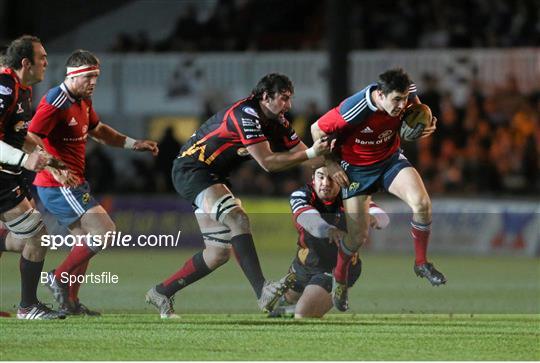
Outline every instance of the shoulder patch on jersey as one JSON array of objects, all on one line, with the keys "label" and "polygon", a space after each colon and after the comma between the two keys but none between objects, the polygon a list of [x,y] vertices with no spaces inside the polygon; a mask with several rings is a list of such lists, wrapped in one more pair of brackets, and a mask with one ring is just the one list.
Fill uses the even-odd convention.
[{"label": "shoulder patch on jersey", "polygon": [[290,139],[294,141],[295,140],[299,137],[298,136],[295,132],[290,136]]},{"label": "shoulder patch on jersey", "polygon": [[67,94],[64,93],[60,87],[56,87],[49,90],[46,95],[46,99],[47,103],[56,108],[64,108],[61,106],[65,105],[68,98]]},{"label": "shoulder patch on jersey", "polygon": [[247,106],[245,107],[243,107],[242,110],[243,111],[246,113],[256,117],[259,118],[259,116],[255,109],[251,107]]},{"label": "shoulder patch on jersey", "polygon": [[13,93],[13,89],[7,86],[0,85],[0,94],[3,95],[11,95]]}]

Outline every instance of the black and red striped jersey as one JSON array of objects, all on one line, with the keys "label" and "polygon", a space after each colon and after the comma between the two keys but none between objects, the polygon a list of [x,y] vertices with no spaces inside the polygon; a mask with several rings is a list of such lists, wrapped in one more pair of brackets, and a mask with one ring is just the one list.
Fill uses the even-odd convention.
[{"label": "black and red striped jersey", "polygon": [[[6,68],[0,75],[0,140],[18,149],[22,149],[27,133],[29,123],[32,117],[32,88],[21,84],[19,79],[12,69]],[[0,164],[0,170],[10,173],[19,173],[21,169],[19,166],[4,164]]]},{"label": "black and red striped jersey", "polygon": [[298,240],[297,240],[299,256],[301,250],[305,251],[303,258],[301,261],[304,265],[315,267],[322,267],[331,269],[336,265],[338,249],[336,245],[329,242],[329,238],[318,238],[312,235],[301,226],[297,221],[298,216],[304,212],[311,210],[316,210],[327,223],[335,226],[339,229],[346,231],[346,223],[342,199],[339,193],[334,201],[330,202],[325,202],[318,197],[314,189],[312,184],[307,184],[292,193],[290,197],[290,203],[293,214],[293,221],[298,232]]},{"label": "black and red striped jersey", "polygon": [[267,119],[260,108],[259,102],[250,98],[246,98],[219,112],[211,117],[198,129],[181,149],[179,157],[189,157],[207,164],[211,170],[221,175],[226,176],[243,162],[251,158],[246,147],[261,142],[268,141],[273,152],[287,151],[299,144],[300,140],[296,133],[287,120]]}]

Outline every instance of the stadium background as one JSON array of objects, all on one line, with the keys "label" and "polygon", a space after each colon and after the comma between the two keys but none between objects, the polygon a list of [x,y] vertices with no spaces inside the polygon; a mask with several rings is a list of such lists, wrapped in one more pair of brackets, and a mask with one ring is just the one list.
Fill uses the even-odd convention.
[{"label": "stadium background", "polygon": [[[353,1],[218,0],[148,1],[111,0],[107,2],[18,0],[0,2],[0,37],[5,44],[22,33],[34,34],[42,38],[50,59],[45,81],[34,87],[34,106],[47,89],[63,80],[65,58],[73,49],[84,48],[96,53],[102,61],[102,71],[93,102],[103,121],[133,137],[159,139],[161,153],[157,159],[88,142],[87,175],[93,190],[112,215],[119,229],[129,234],[183,234],[179,248],[109,250],[91,261],[91,272],[111,271],[120,275],[119,285],[82,286],[80,299],[106,313],[154,313],[142,302],[145,290],[177,268],[202,243],[188,205],[176,198],[169,180],[171,164],[181,144],[210,115],[231,102],[247,95],[261,75],[276,70],[291,76],[296,90],[290,119],[301,137],[310,145],[309,125],[328,109],[390,67],[403,66],[419,86],[420,99],[430,106],[439,120],[437,132],[429,139],[403,145],[408,158],[418,168],[434,201],[434,233],[430,248],[434,259],[449,278],[449,285],[435,290],[412,274],[412,245],[407,232],[408,215],[404,204],[383,193],[374,197],[391,215],[392,223],[387,231],[372,233],[364,254],[365,271],[361,283],[351,292],[352,313],[540,314],[540,124],[540,7],[535,0],[502,1],[387,1],[380,3]],[[268,175],[254,163],[249,163],[232,176],[232,184],[252,217],[257,246],[265,273],[275,279],[286,271],[295,251],[295,237],[286,195],[309,179],[309,171],[299,169]],[[180,313],[253,313],[257,312],[249,287],[234,261],[179,295],[176,307]],[[5,311],[18,302],[17,256],[4,254],[0,261],[0,308]],[[52,268],[65,254],[65,250],[49,253],[45,268]],[[49,216],[50,233],[65,233]],[[39,292],[44,301],[52,301],[43,288]],[[538,343],[538,325],[532,335]],[[531,357],[539,359],[538,347]]]}]

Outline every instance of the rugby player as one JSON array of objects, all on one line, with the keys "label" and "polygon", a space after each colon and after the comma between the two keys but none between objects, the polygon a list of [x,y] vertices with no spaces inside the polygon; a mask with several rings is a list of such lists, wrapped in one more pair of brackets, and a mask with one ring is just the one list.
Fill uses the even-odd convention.
[{"label": "rugby player", "polygon": [[[349,229],[348,238],[341,242],[336,267],[334,271],[333,303],[339,311],[348,310],[347,277],[351,260],[367,237],[369,225],[368,211],[370,195],[381,189],[388,191],[404,201],[412,210],[411,233],[415,248],[415,256],[414,271],[418,276],[427,278],[432,285],[436,286],[447,283],[445,276],[434,267],[426,257],[431,228],[431,202],[420,175],[403,154],[400,148],[400,115],[410,103],[420,103],[416,90],[416,86],[402,69],[392,69],[380,74],[379,80],[346,99],[329,111],[313,124],[311,129],[314,140],[331,135],[338,139],[339,151],[341,165],[326,156],[326,164],[333,179],[343,187],[342,194],[347,223]],[[425,128],[421,137],[427,137],[436,130],[436,118],[433,117],[431,125]]]},{"label": "rugby player", "polygon": [[[339,244],[346,234],[346,225],[339,185],[331,179],[325,166],[314,170],[312,182],[293,192],[290,197],[290,203],[293,215],[293,220],[298,233],[297,252],[289,271],[295,274],[296,282],[280,299],[277,307],[268,316],[273,317],[286,316],[292,313],[295,318],[322,318],[332,307],[332,271],[336,265]],[[370,224],[372,228],[381,229],[386,228],[389,223],[388,215],[371,200],[369,206]],[[362,264],[357,251],[351,260],[349,266],[347,286],[351,288],[361,274]]]},{"label": "rugby player", "polygon": [[37,288],[44,261],[46,250],[40,243],[45,230],[41,215],[30,201],[25,181],[22,176],[22,168],[32,171],[40,171],[54,162],[51,156],[37,148],[35,141],[28,133],[28,126],[32,113],[32,85],[43,80],[47,66],[47,54],[41,42],[37,37],[26,35],[11,42],[3,59],[4,68],[0,75],[0,218],[6,228],[0,231],[0,251],[8,251],[21,252],[20,263],[21,285],[21,299],[17,312],[17,319],[64,319],[65,315],[48,307],[37,300]]},{"label": "rugby player", "polygon": [[131,150],[151,152],[155,156],[158,152],[157,143],[153,141],[132,139],[100,121],[99,117],[93,109],[92,98],[100,72],[100,62],[94,54],[85,50],[75,50],[66,61],[66,78],[62,84],[49,90],[42,99],[29,127],[29,132],[37,136],[41,145],[48,152],[65,163],[73,175],[66,182],[71,187],[66,187],[57,181],[58,176],[46,170],[39,171],[34,181],[38,194],[46,209],[55,216],[60,224],[67,227],[74,236],[89,235],[94,237],[82,244],[75,244],[66,259],[55,269],[49,272],[46,286],[50,289],[61,308],[66,314],[79,315],[100,315],[89,309],[78,300],[79,283],[69,286],[61,281],[64,272],[70,275],[84,275],[90,259],[105,246],[99,240],[104,241],[106,233],[116,231],[116,226],[104,208],[92,197],[89,185],[84,176],[85,164],[85,153],[88,135],[100,143]]},{"label": "rugby player", "polygon": [[174,318],[173,297],[176,292],[206,276],[228,261],[233,250],[241,268],[256,294],[258,305],[263,311],[272,310],[276,302],[292,282],[292,274],[277,282],[267,281],[262,272],[252,236],[249,218],[230,188],[228,177],[230,173],[244,162],[253,158],[264,170],[270,172],[286,169],[330,151],[333,143],[319,139],[310,149],[300,140],[284,114],[291,109],[294,90],[292,83],[286,75],[272,73],[263,77],[258,83],[250,96],[215,114],[202,125],[182,148],[173,166],[173,182],[178,193],[182,198],[191,202],[205,243],[205,248],[186,261],[182,268],[147,292],[146,301],[157,308],[162,318]]}]

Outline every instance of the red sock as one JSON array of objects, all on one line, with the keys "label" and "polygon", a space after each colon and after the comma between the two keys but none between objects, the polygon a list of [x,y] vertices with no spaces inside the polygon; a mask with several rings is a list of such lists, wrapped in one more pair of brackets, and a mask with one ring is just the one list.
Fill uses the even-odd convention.
[{"label": "red sock", "polygon": [[428,262],[426,257],[429,240],[431,229],[431,224],[421,224],[413,221],[411,224],[411,234],[414,242],[415,252],[415,265],[420,265]]},{"label": "red sock", "polygon": [[206,276],[213,271],[207,265],[203,257],[203,253],[201,250],[188,260],[187,260],[181,269],[160,284],[156,286],[156,291],[169,297],[173,296],[176,292]]},{"label": "red sock", "polygon": [[87,245],[83,244],[84,245],[75,245],[70,253],[62,263],[62,264],[57,267],[55,271],[55,276],[58,280],[62,278],[61,273],[66,272],[72,274],[78,266],[82,266],[86,262],[93,256],[97,253],[91,250]]},{"label": "red sock", "polygon": [[193,258],[190,258],[190,259],[186,261],[184,265],[176,272],[168,278],[162,282],[163,286],[166,287],[173,283],[174,282],[184,278],[192,274],[196,271],[196,269],[193,262]]},{"label": "red sock", "polygon": [[349,266],[354,253],[348,254],[343,250],[341,244],[338,248],[338,253],[337,262],[336,266],[334,270],[334,276],[336,281],[343,284],[347,284],[348,278]]},{"label": "red sock", "polygon": [[[78,300],[78,294],[80,287],[80,283],[77,281],[75,282],[69,286],[69,300],[75,302],[79,301]],[[84,275],[86,272],[89,262],[88,260],[81,265],[75,268],[76,269],[72,271],[72,274],[77,276]]]}]

